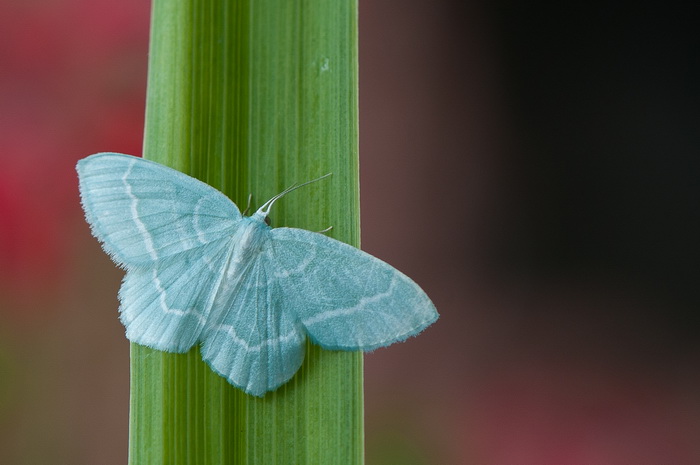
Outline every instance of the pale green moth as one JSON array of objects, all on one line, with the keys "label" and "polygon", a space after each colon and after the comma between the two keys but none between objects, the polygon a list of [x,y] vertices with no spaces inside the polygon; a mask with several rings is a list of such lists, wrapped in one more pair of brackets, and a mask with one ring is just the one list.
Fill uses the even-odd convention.
[{"label": "pale green moth", "polygon": [[121,318],[130,341],[162,351],[184,353],[200,342],[202,356],[212,369],[245,392],[259,397],[287,382],[302,365],[306,338],[328,350],[372,350],[416,335],[439,317],[429,298],[411,279],[380,260],[353,247],[319,233],[293,228],[272,228],[264,222],[274,202],[299,185],[274,196],[251,216],[242,216],[235,204],[213,187],[158,163],[127,155],[101,152],[79,161],[77,167],[82,205],[93,233],[113,260],[127,271],[119,293]]}]

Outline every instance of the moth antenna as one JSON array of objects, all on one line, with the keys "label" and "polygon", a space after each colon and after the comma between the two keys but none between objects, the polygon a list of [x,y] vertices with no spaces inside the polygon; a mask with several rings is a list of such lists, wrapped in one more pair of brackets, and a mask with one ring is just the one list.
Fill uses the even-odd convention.
[{"label": "moth antenna", "polygon": [[258,211],[260,213],[262,213],[267,216],[270,210],[273,205],[278,199],[291,192],[299,188],[318,181],[323,179],[332,175],[332,173],[329,173],[320,177],[300,184],[295,183],[288,187],[278,194],[274,196],[260,207]]},{"label": "moth antenna", "polygon": [[324,234],[332,230],[333,228],[333,226],[329,226],[328,228],[318,231],[317,232],[317,233]]}]

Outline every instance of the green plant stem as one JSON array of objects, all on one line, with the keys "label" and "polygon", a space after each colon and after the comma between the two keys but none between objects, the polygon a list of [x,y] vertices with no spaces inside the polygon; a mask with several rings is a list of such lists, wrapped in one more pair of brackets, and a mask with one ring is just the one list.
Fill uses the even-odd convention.
[{"label": "green plant stem", "polygon": [[[271,216],[274,226],[294,226],[317,231],[333,225],[331,236],[359,247],[359,211],[357,134],[357,0],[153,0],[144,157],[172,166],[217,187],[244,209],[250,192],[254,195],[253,208],[295,182],[306,181],[330,172],[333,176],[292,193],[274,205]],[[169,354],[131,344],[131,371],[130,464],[363,464],[362,354],[354,352],[329,352],[309,344],[304,365],[290,382],[261,399],[246,395],[212,372],[202,360],[197,347],[186,354]]]}]

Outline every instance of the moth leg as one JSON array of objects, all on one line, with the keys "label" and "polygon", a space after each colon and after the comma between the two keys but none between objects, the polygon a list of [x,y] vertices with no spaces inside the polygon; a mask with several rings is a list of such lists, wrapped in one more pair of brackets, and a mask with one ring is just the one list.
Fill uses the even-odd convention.
[{"label": "moth leg", "polygon": [[249,193],[247,204],[246,208],[245,209],[242,214],[244,216],[246,216],[250,210],[252,197],[252,193]]},{"label": "moth leg", "polygon": [[330,226],[327,228],[316,232],[322,234],[329,232],[333,229],[333,226]]}]

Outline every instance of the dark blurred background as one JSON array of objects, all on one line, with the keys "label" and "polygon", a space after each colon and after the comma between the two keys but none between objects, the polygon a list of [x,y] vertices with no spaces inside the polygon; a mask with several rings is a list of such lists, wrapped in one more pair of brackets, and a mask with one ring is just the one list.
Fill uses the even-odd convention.
[{"label": "dark blurred background", "polygon": [[[360,3],[362,247],[401,269],[423,286],[441,312],[441,319],[420,337],[366,356],[367,464],[623,465],[700,464],[699,321],[700,212],[696,206],[700,197],[700,83],[698,16],[692,7],[646,3],[625,7],[604,2],[587,4],[408,0]],[[118,321],[116,295],[121,275],[90,235],[79,208],[74,163],[98,150],[141,154],[150,4],[141,1],[67,0],[0,1],[0,464],[120,464],[126,462],[128,399],[128,344]]]}]

